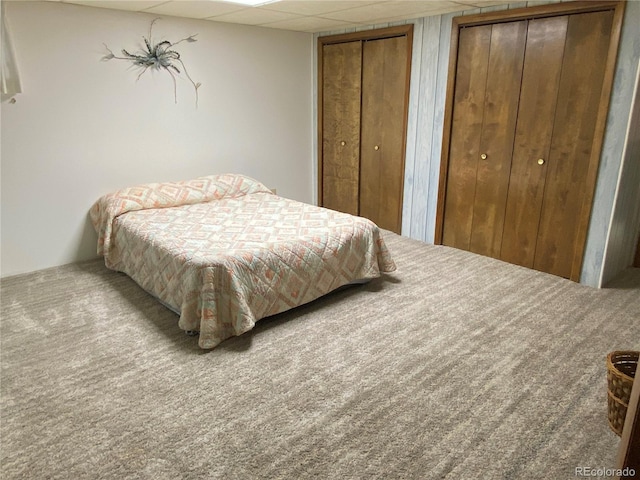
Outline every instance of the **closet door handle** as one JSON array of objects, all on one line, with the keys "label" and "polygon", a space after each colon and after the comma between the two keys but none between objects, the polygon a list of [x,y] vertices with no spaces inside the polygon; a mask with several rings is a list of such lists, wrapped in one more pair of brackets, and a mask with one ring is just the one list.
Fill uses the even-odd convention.
[{"label": "closet door handle", "polygon": [[487,159],[487,155],[484,153],[483,152],[480,156],[480,157],[482,160],[486,160]]},{"label": "closet door handle", "polygon": [[346,142],[344,141],[342,141],[340,142],[341,146],[345,146],[346,144]]},{"label": "closet door handle", "polygon": [[538,165],[543,165],[545,162],[545,160],[541,158],[540,157],[537,161]]},{"label": "closet door handle", "polygon": [[379,146],[377,145],[375,145],[374,148],[374,150],[377,150],[375,151],[379,150]]}]

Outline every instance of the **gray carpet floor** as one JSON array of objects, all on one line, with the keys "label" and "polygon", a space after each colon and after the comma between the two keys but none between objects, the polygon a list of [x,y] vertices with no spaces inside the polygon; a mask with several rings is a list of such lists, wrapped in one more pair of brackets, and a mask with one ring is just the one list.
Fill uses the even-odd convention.
[{"label": "gray carpet floor", "polygon": [[597,290],[555,277],[454,249],[424,244],[388,233],[387,242],[399,271],[365,285],[346,288],[305,306],[259,322],[253,331],[225,342],[212,351],[203,351],[177,327],[177,317],[122,274],[107,270],[99,259],[8,278],[1,281],[1,475],[2,479],[378,479],[572,479],[577,467],[614,468],[619,439],[607,426],[605,355],[615,349],[640,349],[640,269],[629,269],[609,288]]}]

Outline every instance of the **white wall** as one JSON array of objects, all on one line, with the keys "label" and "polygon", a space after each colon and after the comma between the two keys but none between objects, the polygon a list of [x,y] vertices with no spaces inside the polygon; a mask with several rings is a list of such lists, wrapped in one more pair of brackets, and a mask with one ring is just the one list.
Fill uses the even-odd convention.
[{"label": "white wall", "polygon": [[312,34],[300,33],[180,18],[163,17],[154,25],[154,38],[175,41],[196,33],[198,42],[176,45],[192,78],[202,83],[199,92],[199,108],[195,108],[193,87],[186,81],[178,81],[178,104],[174,103],[172,80],[166,72],[148,72],[138,81],[128,62],[117,60],[101,61],[106,43],[117,55],[122,48],[137,50],[156,15],[150,15],[56,3],[4,1],[23,90],[15,104],[2,103],[1,110],[1,274],[6,276],[95,257],[96,238],[86,213],[100,194],[137,183],[186,179],[217,173],[237,172],[253,176],[282,195],[302,201],[312,202],[312,64]]}]

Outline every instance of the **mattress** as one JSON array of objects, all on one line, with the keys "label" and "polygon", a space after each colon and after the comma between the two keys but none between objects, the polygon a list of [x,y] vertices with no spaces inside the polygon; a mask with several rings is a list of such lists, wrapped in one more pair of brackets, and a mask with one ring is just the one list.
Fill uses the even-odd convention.
[{"label": "mattress", "polygon": [[180,315],[178,325],[182,330],[199,332],[198,344],[202,348],[212,348],[228,338],[251,330],[259,319],[302,305],[351,282],[375,278],[396,268],[377,226],[369,220],[280,197],[255,180],[240,175],[217,175],[184,182],[141,185],[103,196],[92,208],[91,216],[99,235],[98,252],[104,255],[107,267],[127,274],[143,288]]}]

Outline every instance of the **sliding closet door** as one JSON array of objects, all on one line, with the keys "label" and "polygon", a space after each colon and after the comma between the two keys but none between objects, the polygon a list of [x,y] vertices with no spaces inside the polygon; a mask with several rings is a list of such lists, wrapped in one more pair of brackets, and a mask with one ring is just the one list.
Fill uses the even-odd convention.
[{"label": "sliding closet door", "polygon": [[360,136],[361,75],[362,53],[362,41],[323,45],[323,70],[322,80],[323,84],[322,125],[322,203],[325,207],[355,215],[359,215]]},{"label": "sliding closet door", "polygon": [[409,58],[408,36],[402,36],[365,41],[363,47],[361,145],[360,195],[360,215],[369,219],[382,228],[400,233],[404,169],[405,140]]},{"label": "sliding closet door", "polygon": [[591,155],[609,48],[613,19],[613,11],[606,11],[573,15],[569,17],[549,160],[534,268],[563,277],[571,277],[573,260],[576,249],[583,248],[577,242],[580,220],[587,188],[587,180],[589,173],[595,178],[595,172],[589,172]]},{"label": "sliding closet door", "polygon": [[518,116],[504,224],[501,252],[499,258],[508,262],[532,268],[536,249],[539,223],[547,171],[562,62],[568,20],[567,16],[531,20],[529,24]]}]

